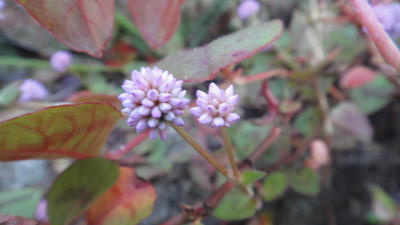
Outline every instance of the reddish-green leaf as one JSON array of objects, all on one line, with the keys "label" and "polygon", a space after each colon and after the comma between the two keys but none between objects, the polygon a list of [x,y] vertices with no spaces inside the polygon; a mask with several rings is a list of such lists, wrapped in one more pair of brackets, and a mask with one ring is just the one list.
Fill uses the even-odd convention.
[{"label": "reddish-green leaf", "polygon": [[42,159],[52,159],[66,157],[71,157],[79,159],[98,156],[109,134],[116,123],[121,116],[120,112],[114,107],[108,104],[90,103],[83,103],[85,104],[64,105],[46,108],[42,110],[5,121],[0,124],[0,161],[5,161],[29,159],[33,158]]},{"label": "reddish-green leaf", "polygon": [[0,215],[0,224],[9,225],[13,224],[22,225],[36,225],[39,224],[35,221],[30,219],[17,216],[9,215]]},{"label": "reddish-green leaf", "polygon": [[88,90],[83,90],[85,91],[80,91],[75,93],[66,99],[64,100],[67,102],[76,103],[91,102],[106,103],[110,103],[117,108],[121,108],[121,102],[118,98],[118,95],[110,95],[99,93],[94,93]]},{"label": "reddish-green leaf", "polygon": [[133,17],[135,23],[145,38],[150,44],[152,48],[156,48],[161,46],[167,42],[173,35],[179,24],[180,18],[180,10],[181,6],[185,0],[128,0],[128,5]]},{"label": "reddish-green leaf", "polygon": [[63,172],[59,176],[54,182],[48,194],[48,212],[51,225],[68,225],[84,214],[97,199],[110,188],[111,188],[118,178],[119,170],[116,162],[101,158],[91,158],[82,160],[76,162]]},{"label": "reddish-green leaf", "polygon": [[133,225],[138,223],[145,218],[151,213],[156,196],[155,188],[149,183],[138,178],[135,172],[132,168],[124,167],[119,168],[120,175],[116,183],[96,201],[90,209],[87,216],[87,223],[90,225],[110,225],[114,224],[123,225]]},{"label": "reddish-green leaf", "polygon": [[227,67],[232,64],[236,63],[250,57],[276,40],[282,34],[283,24],[281,20],[274,20],[269,22],[246,28],[229,35],[220,38],[203,47],[187,50],[168,56],[154,65],[159,67],[160,69],[167,70],[177,78],[187,82],[198,81],[204,81],[212,78],[222,69]]},{"label": "reddish-green leaf", "polygon": [[351,88],[363,86],[365,84],[374,80],[375,76],[376,76],[376,72],[369,68],[364,66],[357,66],[355,67],[354,67],[344,74],[340,81],[342,87],[347,88]]},{"label": "reddish-green leaf", "polygon": [[15,0],[19,3],[24,6],[27,11],[37,20],[40,25],[51,32],[55,38],[76,51],[85,52],[95,57],[102,57],[105,47],[111,36],[114,23],[114,0],[59,0],[55,1],[51,0]]}]

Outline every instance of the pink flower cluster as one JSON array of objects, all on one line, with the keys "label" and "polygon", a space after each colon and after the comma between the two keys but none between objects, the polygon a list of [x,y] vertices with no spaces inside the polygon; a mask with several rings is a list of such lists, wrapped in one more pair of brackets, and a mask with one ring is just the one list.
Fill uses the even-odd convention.
[{"label": "pink flower cluster", "polygon": [[129,126],[133,126],[136,127],[137,132],[143,132],[150,129],[150,139],[155,140],[159,135],[162,140],[166,140],[167,130],[167,122],[169,121],[178,126],[183,126],[184,122],[180,117],[182,110],[187,109],[190,100],[185,98],[186,91],[181,89],[184,81],[175,79],[172,74],[171,74],[156,67],[152,70],[149,68],[142,68],[139,73],[138,71],[132,71],[132,80],[126,80],[122,86],[126,93],[120,94],[118,98],[122,101],[122,105],[125,107],[122,112],[129,115],[127,122]]},{"label": "pink flower cluster", "polygon": [[260,8],[260,3],[255,0],[246,0],[241,3],[240,4],[237,9],[238,15],[241,19],[245,19],[258,12]]},{"label": "pink flower cluster", "polygon": [[24,81],[24,83],[20,86],[19,90],[22,92],[19,99],[20,102],[26,102],[36,100],[41,100],[48,96],[49,94],[48,90],[47,90],[43,84],[33,79],[28,79]]},{"label": "pink flower cluster", "polygon": [[53,69],[58,72],[66,72],[72,63],[72,55],[70,52],[64,51],[57,51],[51,55],[50,62],[52,66]]},{"label": "pink flower cluster", "polygon": [[239,120],[240,116],[234,112],[236,105],[237,107],[239,96],[234,94],[234,88],[232,84],[224,91],[219,88],[215,83],[210,83],[208,94],[202,91],[198,90],[196,94],[198,98],[196,102],[198,106],[190,109],[191,113],[198,118],[201,124],[209,124],[212,126],[221,127],[223,126],[230,127],[231,124],[235,123]]},{"label": "pink flower cluster", "polygon": [[372,6],[373,12],[374,10],[375,15],[382,25],[384,29],[389,35],[393,37],[397,37],[400,36],[400,3],[397,2],[386,5],[382,4],[377,4],[379,5]]}]

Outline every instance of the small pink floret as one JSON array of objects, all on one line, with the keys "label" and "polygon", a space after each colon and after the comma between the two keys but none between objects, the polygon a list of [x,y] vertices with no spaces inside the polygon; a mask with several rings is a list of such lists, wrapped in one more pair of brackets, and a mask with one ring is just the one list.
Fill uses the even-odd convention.
[{"label": "small pink floret", "polygon": [[66,72],[72,63],[72,55],[70,52],[64,51],[57,51],[51,55],[50,62],[52,66],[53,69],[58,72]]},{"label": "small pink floret", "polygon": [[258,12],[260,8],[260,3],[255,0],[246,0],[241,3],[240,4],[237,9],[238,14],[241,19],[245,19]]},{"label": "small pink floret", "polygon": [[146,68],[141,68],[140,72],[136,71],[132,71],[132,81],[126,80],[122,86],[126,93],[119,94],[119,98],[122,102],[123,107],[127,107],[122,110],[123,113],[129,113],[129,117],[127,121],[128,125],[136,128],[137,132],[143,132],[150,129],[150,139],[154,140],[160,135],[161,140],[165,140],[167,136],[167,120],[178,126],[183,126],[184,122],[180,117],[182,110],[187,109],[190,101],[184,97],[187,91],[181,89],[183,82],[179,81],[166,71],[163,71],[156,67],[154,69]]},{"label": "small pink floret", "polygon": [[20,102],[27,102],[37,100],[41,100],[48,96],[50,94],[49,93],[45,86],[41,83],[33,79],[28,79],[24,81],[24,83],[20,86],[19,90],[22,92],[19,99]]},{"label": "small pink floret", "polygon": [[229,127],[230,125],[235,123],[239,120],[240,116],[234,112],[235,109],[238,103],[239,96],[234,94],[234,88],[231,84],[225,91],[220,89],[215,83],[210,83],[208,94],[199,90],[196,93],[198,98],[196,101],[198,107],[194,107],[189,110],[198,119],[201,124],[209,124],[212,126],[220,127],[224,126]]}]

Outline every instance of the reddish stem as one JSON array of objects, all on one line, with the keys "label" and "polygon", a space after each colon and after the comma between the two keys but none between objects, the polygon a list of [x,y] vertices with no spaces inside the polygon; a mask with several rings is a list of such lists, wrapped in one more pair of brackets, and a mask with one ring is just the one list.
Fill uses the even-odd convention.
[{"label": "reddish stem", "polygon": [[248,159],[253,165],[262,155],[262,154],[266,152],[271,145],[277,138],[281,133],[282,129],[276,126],[274,127],[273,127],[267,138],[247,157],[247,161]]},{"label": "reddish stem", "polygon": [[385,31],[375,15],[369,4],[366,0],[350,0],[354,10],[358,17],[362,25],[366,28],[371,39],[375,44],[387,62],[391,65],[399,72],[400,66],[400,53],[397,47],[392,40]]},{"label": "reddish stem", "polygon": [[120,159],[133,149],[135,147],[143,141],[149,136],[149,130],[140,134],[134,138],[123,147],[119,150],[114,152],[108,152],[106,156],[107,159],[111,159],[118,160]]},{"label": "reddish stem", "polygon": [[286,77],[290,75],[290,72],[285,69],[281,68],[279,69],[275,69],[268,71],[249,76],[243,76],[237,77],[234,79],[234,83],[241,84],[251,83],[254,82],[271,78],[272,77]]}]

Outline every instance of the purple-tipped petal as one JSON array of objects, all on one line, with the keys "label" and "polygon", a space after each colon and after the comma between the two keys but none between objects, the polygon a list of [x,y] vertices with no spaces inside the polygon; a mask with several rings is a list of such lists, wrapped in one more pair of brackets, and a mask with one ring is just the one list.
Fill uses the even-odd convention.
[{"label": "purple-tipped petal", "polygon": [[143,106],[138,107],[138,111],[139,115],[144,116],[146,116],[150,114],[151,110],[151,108],[146,107],[142,105]]},{"label": "purple-tipped petal", "polygon": [[143,78],[138,77],[138,79],[137,77],[134,81],[137,87],[140,89],[144,90],[149,87],[149,83]]},{"label": "purple-tipped petal", "polygon": [[190,113],[194,115],[194,116],[198,118],[205,112],[199,107],[194,107],[190,109]]},{"label": "purple-tipped petal", "polygon": [[159,109],[163,112],[166,113],[170,111],[172,107],[171,106],[170,104],[166,103],[162,103],[158,105]]},{"label": "purple-tipped petal", "polygon": [[158,99],[159,94],[157,90],[153,89],[152,89],[148,91],[147,94],[147,98],[153,101],[157,101]]},{"label": "purple-tipped petal", "polygon": [[221,118],[221,117],[217,117],[213,119],[213,123],[216,127],[220,127],[224,126],[225,122],[224,119]]},{"label": "purple-tipped petal", "polygon": [[180,126],[184,126],[184,122],[182,118],[178,117],[175,117],[174,121],[173,122],[175,125]]},{"label": "purple-tipped petal", "polygon": [[[184,98],[187,92],[188,91],[184,90],[180,92],[178,96],[178,98]],[[188,99],[187,99],[187,100],[191,101]]]},{"label": "purple-tipped petal", "polygon": [[229,113],[230,109],[229,105],[227,103],[224,103],[220,104],[218,111],[220,114],[220,116],[224,116]]},{"label": "purple-tipped petal", "polygon": [[208,113],[204,113],[204,114],[200,116],[199,121],[201,124],[208,124],[212,122],[213,118],[214,117],[211,117]]},{"label": "purple-tipped petal", "polygon": [[173,121],[175,118],[175,114],[173,112],[169,111],[166,115],[165,113],[164,119],[165,117],[165,120],[169,121]]},{"label": "purple-tipped petal", "polygon": [[180,88],[176,88],[172,90],[171,90],[170,94],[171,93],[173,97],[179,97],[177,96],[181,93],[182,89]]},{"label": "purple-tipped petal", "polygon": [[197,104],[201,109],[206,110],[208,103],[209,102],[201,98],[197,99],[196,102]]},{"label": "purple-tipped petal", "polygon": [[123,100],[122,105],[127,108],[131,108],[132,109],[137,107],[138,106],[131,101],[133,100],[128,99],[124,101]]},{"label": "purple-tipped petal", "polygon": [[162,130],[166,128],[167,123],[163,121],[160,121],[158,125],[158,129]]},{"label": "purple-tipped petal", "polygon": [[216,116],[216,115],[218,112],[216,108],[212,105],[208,105],[206,108],[207,112],[212,116]]},{"label": "purple-tipped petal", "polygon": [[173,89],[174,88],[181,88],[183,83],[183,81],[182,80],[178,80],[174,85]]},{"label": "purple-tipped petal", "polygon": [[233,96],[234,92],[234,87],[232,83],[225,91],[226,93],[226,97],[228,98],[232,96]]},{"label": "purple-tipped petal", "polygon": [[170,104],[172,108],[176,108],[180,107],[183,103],[180,99],[176,98],[172,98],[169,100],[169,104]]},{"label": "purple-tipped petal", "polygon": [[172,112],[176,115],[181,115],[184,113],[179,109],[173,109]]},{"label": "purple-tipped petal", "polygon": [[214,98],[218,97],[220,92],[220,88],[214,83],[212,83],[214,82],[210,83],[209,88],[209,98]]},{"label": "purple-tipped petal", "polygon": [[145,96],[146,95],[144,91],[137,89],[136,89],[132,91],[131,94],[134,102],[136,103],[141,101]]},{"label": "purple-tipped petal", "polygon": [[158,125],[159,119],[153,118],[149,118],[147,122],[149,127],[152,128],[156,127]]},{"label": "purple-tipped petal", "polygon": [[147,98],[144,98],[141,102],[142,105],[149,108],[153,107],[155,104],[154,102]]},{"label": "purple-tipped petal", "polygon": [[167,102],[171,99],[172,95],[169,93],[161,93],[159,96],[158,100],[163,103]]},{"label": "purple-tipped petal", "polygon": [[121,93],[123,94],[118,95],[118,99],[122,102],[128,99],[131,99],[132,101],[132,98],[130,94],[126,93]]},{"label": "purple-tipped petal", "polygon": [[157,138],[159,135],[159,130],[156,128],[151,128],[150,131],[150,139],[153,140],[157,139]]},{"label": "purple-tipped petal", "polygon": [[239,96],[240,95],[234,95],[230,97],[229,98],[227,101],[228,105],[232,107],[234,107],[238,104]]},{"label": "purple-tipped petal", "polygon": [[196,91],[196,95],[198,98],[202,98],[203,99],[208,100],[208,94],[207,94],[204,92],[200,90],[198,90]]},{"label": "purple-tipped petal", "polygon": [[132,80],[134,80],[139,77],[141,76],[140,72],[139,72],[135,70],[133,72],[132,70],[131,76]]},{"label": "purple-tipped petal", "polygon": [[159,130],[159,134],[162,141],[165,141],[167,137],[167,129],[163,129],[165,130]]},{"label": "purple-tipped petal", "polygon": [[134,120],[137,120],[141,118],[142,117],[139,113],[139,107],[136,108],[131,112],[129,117]]},{"label": "purple-tipped petal", "polygon": [[133,110],[130,108],[125,108],[120,111],[125,114],[130,114]]},{"label": "purple-tipped petal", "polygon": [[223,102],[227,100],[226,93],[225,91],[221,90],[220,91],[219,95],[219,99],[222,103]]},{"label": "purple-tipped petal", "polygon": [[190,102],[190,100],[189,99],[181,98],[182,103],[181,107],[184,106],[188,105]]},{"label": "purple-tipped petal", "polygon": [[240,118],[240,116],[238,114],[234,113],[230,113],[225,117],[227,118],[225,118],[228,123],[232,124],[237,122]]},{"label": "purple-tipped petal", "polygon": [[157,77],[157,78],[153,80],[152,85],[153,88],[158,89],[162,83],[162,77],[161,76]]},{"label": "purple-tipped petal", "polygon": [[144,118],[140,120],[139,121],[136,127],[137,131],[137,132],[141,132],[145,131],[148,127],[147,118]]},{"label": "purple-tipped petal", "polygon": [[162,116],[162,112],[160,110],[158,106],[154,106],[151,111],[151,116],[155,118],[160,118]]},{"label": "purple-tipped petal", "polygon": [[160,87],[158,88],[159,92],[164,93],[168,92],[169,88],[169,84],[167,83],[162,83]]}]

